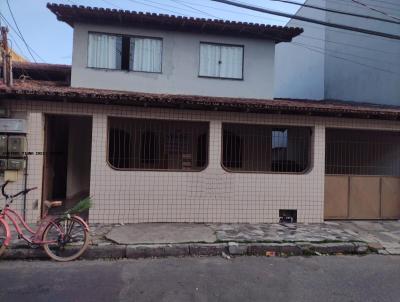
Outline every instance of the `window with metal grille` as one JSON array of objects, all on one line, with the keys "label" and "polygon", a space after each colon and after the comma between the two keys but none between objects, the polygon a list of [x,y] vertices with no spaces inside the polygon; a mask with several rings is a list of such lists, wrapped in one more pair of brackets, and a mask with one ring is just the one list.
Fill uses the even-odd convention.
[{"label": "window with metal grille", "polygon": [[400,132],[367,130],[343,129],[326,129],[326,174],[366,175],[387,176],[400,176]]},{"label": "window with metal grille", "polygon": [[304,173],[310,168],[311,148],[311,129],[307,127],[276,127],[268,125],[259,125],[235,124],[223,123],[222,165],[226,169],[233,172],[269,172],[292,173]]},{"label": "window with metal grille", "polygon": [[199,171],[205,168],[208,162],[208,146],[209,124],[206,122],[198,122],[144,119],[122,118],[110,117],[108,120],[108,162],[114,168],[118,169],[141,170],[168,170]]},{"label": "window with metal grille", "polygon": [[243,79],[243,46],[231,45],[218,44],[212,43],[200,43],[200,61],[199,76],[208,77],[222,78],[233,79]]}]

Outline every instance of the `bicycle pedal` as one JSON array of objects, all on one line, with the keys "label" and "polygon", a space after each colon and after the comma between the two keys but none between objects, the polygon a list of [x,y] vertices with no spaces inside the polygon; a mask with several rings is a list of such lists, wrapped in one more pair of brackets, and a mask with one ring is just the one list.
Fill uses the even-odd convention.
[{"label": "bicycle pedal", "polygon": [[29,247],[33,249],[38,249],[40,246],[41,245],[35,244],[29,244]]}]

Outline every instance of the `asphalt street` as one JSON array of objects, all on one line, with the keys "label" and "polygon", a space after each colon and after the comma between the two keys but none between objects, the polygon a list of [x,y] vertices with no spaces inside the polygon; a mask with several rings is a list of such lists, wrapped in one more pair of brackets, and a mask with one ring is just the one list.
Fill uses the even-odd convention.
[{"label": "asphalt street", "polygon": [[388,256],[370,255],[361,257],[357,256],[328,256],[277,258],[279,257],[243,257],[227,260],[220,257],[148,259],[138,260],[77,261],[68,263],[59,263],[48,261],[0,261],[0,302],[39,301],[162,301],[294,301],[321,302],[344,301],[400,301],[400,256]]}]

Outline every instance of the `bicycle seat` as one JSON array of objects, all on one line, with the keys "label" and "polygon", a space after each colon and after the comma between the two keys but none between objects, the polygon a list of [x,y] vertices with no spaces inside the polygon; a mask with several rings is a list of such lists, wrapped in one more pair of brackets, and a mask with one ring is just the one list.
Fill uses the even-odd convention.
[{"label": "bicycle seat", "polygon": [[44,206],[49,209],[52,208],[62,206],[62,201],[50,201],[46,200],[45,202],[44,200]]}]

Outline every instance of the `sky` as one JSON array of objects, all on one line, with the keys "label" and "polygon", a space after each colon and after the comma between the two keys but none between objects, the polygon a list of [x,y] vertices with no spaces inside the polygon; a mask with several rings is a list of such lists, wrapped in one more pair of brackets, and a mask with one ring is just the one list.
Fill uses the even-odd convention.
[{"label": "sky", "polygon": [[[72,55],[72,28],[64,22],[57,21],[55,15],[46,8],[47,0],[8,0],[16,22],[36,61],[48,63],[70,64]],[[212,18],[260,23],[266,24],[285,25],[288,19],[238,8],[208,0],[52,0],[53,3],[71,4],[119,9],[160,13],[188,16]],[[21,38],[18,37],[16,26],[13,20],[6,0],[0,0],[0,13],[11,25],[15,29],[10,29],[9,38],[11,46],[15,51],[32,62],[33,60]],[[280,3],[269,0],[240,0],[245,3],[295,14],[299,7],[294,5]],[[7,25],[4,19],[1,18],[1,25]]]}]

